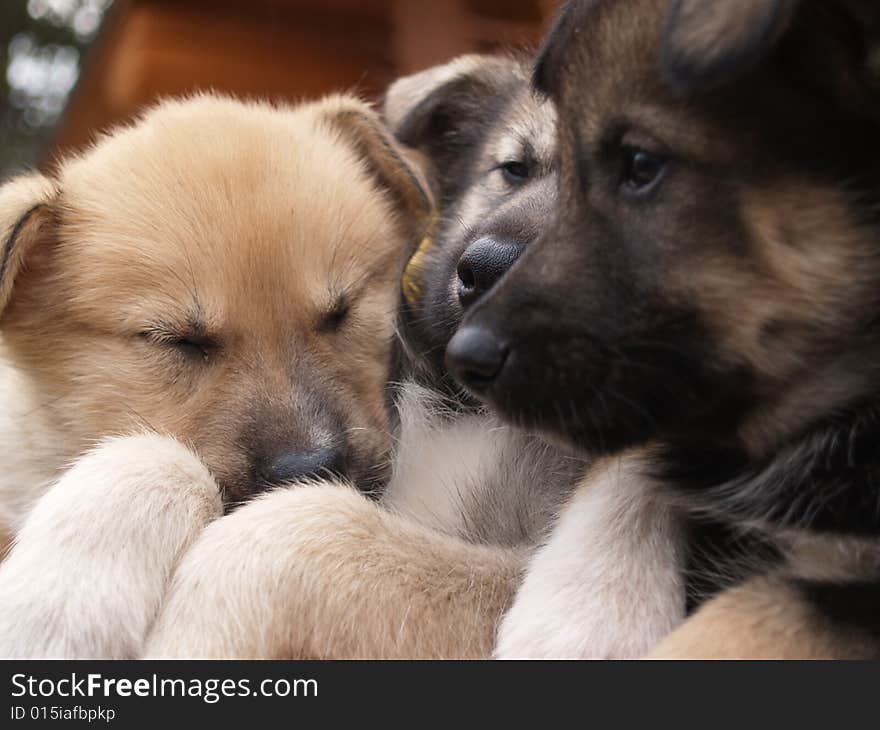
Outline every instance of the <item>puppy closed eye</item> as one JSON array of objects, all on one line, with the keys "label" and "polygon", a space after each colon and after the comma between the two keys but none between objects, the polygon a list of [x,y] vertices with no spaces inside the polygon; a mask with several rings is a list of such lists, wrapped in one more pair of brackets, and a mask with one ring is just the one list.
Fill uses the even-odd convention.
[{"label": "puppy closed eye", "polygon": [[206,362],[210,360],[217,347],[216,343],[209,337],[192,333],[182,334],[173,330],[159,327],[147,327],[138,334],[141,338],[156,346],[177,354],[188,359]]},{"label": "puppy closed eye", "polygon": [[333,305],[329,310],[322,314],[317,323],[316,328],[319,333],[331,333],[339,331],[345,324],[348,319],[351,312],[351,303],[349,299],[341,296]]}]

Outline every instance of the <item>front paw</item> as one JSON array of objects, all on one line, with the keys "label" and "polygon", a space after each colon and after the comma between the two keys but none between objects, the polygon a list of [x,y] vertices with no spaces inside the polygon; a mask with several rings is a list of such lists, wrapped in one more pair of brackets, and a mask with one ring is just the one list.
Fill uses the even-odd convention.
[{"label": "front paw", "polygon": [[555,602],[546,596],[526,596],[520,595],[500,623],[494,655],[498,659],[543,659],[624,658],[635,654],[631,647],[639,628],[622,625],[619,618],[612,619],[607,606],[596,605],[587,596],[573,597],[570,606],[566,600],[559,605],[550,605]]},{"label": "front paw", "polygon": [[637,658],[673,628],[677,618],[651,616],[644,612],[613,606],[610,596],[608,601],[581,596],[554,606],[553,601],[527,600],[518,599],[500,623],[494,655],[498,659],[620,659]]},{"label": "front paw", "polygon": [[347,486],[322,484],[268,493],[210,525],[181,562],[146,648],[146,657],[177,658],[350,659],[485,658],[490,650],[498,617],[511,599],[522,568],[521,556],[514,551],[466,543],[392,514]]},{"label": "front paw", "polygon": [[110,439],[78,460],[36,504],[16,537],[15,545],[0,567],[0,657],[95,657],[118,658],[136,656],[163,597],[176,562],[208,523],[223,512],[218,486],[200,460],[176,440],[151,433]]},{"label": "front paw", "polygon": [[663,566],[623,566],[604,560],[581,559],[571,566],[561,564],[556,554],[545,547],[534,556],[513,604],[500,623],[494,654],[496,658],[567,659],[623,659],[640,657],[678,625],[684,616],[684,591],[678,570],[662,570]]},{"label": "front paw", "polygon": [[219,488],[207,468],[197,455],[174,438],[150,432],[109,438],[78,459],[62,479],[81,490],[89,490],[104,500],[114,496],[124,500],[127,492],[135,500],[145,497],[187,502],[186,506],[197,513],[208,512],[214,517],[222,512]]},{"label": "front paw", "polygon": [[531,607],[516,603],[504,616],[499,627],[493,657],[497,659],[530,659],[575,658],[572,647],[577,644],[580,638],[571,636],[560,626],[548,626],[544,607]]}]

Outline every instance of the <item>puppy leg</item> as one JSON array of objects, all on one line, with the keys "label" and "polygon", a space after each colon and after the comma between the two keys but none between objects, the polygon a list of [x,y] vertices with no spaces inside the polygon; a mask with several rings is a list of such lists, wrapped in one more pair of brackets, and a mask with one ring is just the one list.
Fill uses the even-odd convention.
[{"label": "puppy leg", "polygon": [[279,491],[260,498],[209,526],[181,563],[168,598],[147,645],[147,655],[157,657],[292,658],[476,658],[489,656],[499,619],[512,598],[522,565],[521,557],[510,551],[472,545],[438,533],[386,512],[349,487],[326,484]]},{"label": "puppy leg", "polygon": [[0,653],[1,657],[120,658],[136,656],[158,609],[175,563],[205,525],[222,511],[217,485],[201,462],[177,441],[156,435],[143,435],[112,439],[82,458],[40,499],[26,519],[6,560],[0,566]]},{"label": "puppy leg", "polygon": [[568,503],[547,543],[532,558],[514,604],[503,620],[495,653],[500,658],[627,658],[641,655],[679,624],[685,613],[685,591],[683,576],[685,548],[682,531],[677,515],[653,496],[654,488],[638,473],[637,462],[625,457],[597,465]]},{"label": "puppy leg", "polygon": [[756,578],[722,593],[707,603],[651,651],[647,657],[661,659],[878,659],[878,638],[867,635],[855,624],[842,624],[820,614],[801,586],[781,577],[766,576]]}]

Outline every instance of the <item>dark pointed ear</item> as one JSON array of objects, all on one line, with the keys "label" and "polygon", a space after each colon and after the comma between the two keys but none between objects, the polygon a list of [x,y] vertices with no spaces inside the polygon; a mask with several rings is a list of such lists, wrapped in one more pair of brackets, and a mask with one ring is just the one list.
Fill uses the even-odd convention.
[{"label": "dark pointed ear", "polygon": [[396,209],[406,214],[407,220],[417,230],[422,231],[432,215],[434,206],[430,189],[420,170],[408,160],[406,152],[398,145],[378,114],[367,104],[350,97],[338,96],[324,100],[323,116],[330,127],[338,132],[346,143],[355,149],[378,184],[394,201]]},{"label": "dark pointed ear", "polygon": [[837,44],[847,51],[848,63],[844,63],[838,72],[837,81],[839,95],[850,108],[871,117],[875,123],[880,121],[880,3],[876,0],[839,0],[835,3],[827,2],[818,7],[825,13],[819,15],[818,21],[823,29],[838,28]]},{"label": "dark pointed ear", "polygon": [[772,50],[790,26],[803,0],[672,0],[662,37],[661,69],[666,80],[675,90],[690,91],[713,87],[732,80],[757,66]]},{"label": "dark pointed ear", "polygon": [[37,173],[32,173],[15,178],[0,186],[0,321],[11,298],[15,284],[21,272],[38,252],[39,244],[47,238],[53,217],[53,205],[57,195],[55,187],[49,179]]},{"label": "dark pointed ear", "polygon": [[573,2],[566,2],[557,14],[551,29],[542,43],[535,60],[532,78],[532,85],[537,92],[551,97],[556,92],[556,83],[561,76],[565,53],[575,23],[574,12],[575,8]]},{"label": "dark pointed ear", "polygon": [[474,147],[484,136],[485,126],[493,121],[493,108],[500,108],[512,92],[527,83],[526,68],[523,63],[508,57],[484,55],[465,55],[445,64],[399,79],[386,92],[383,108],[384,117],[395,137],[403,144],[420,151],[428,160],[441,195],[445,194],[468,149]]}]

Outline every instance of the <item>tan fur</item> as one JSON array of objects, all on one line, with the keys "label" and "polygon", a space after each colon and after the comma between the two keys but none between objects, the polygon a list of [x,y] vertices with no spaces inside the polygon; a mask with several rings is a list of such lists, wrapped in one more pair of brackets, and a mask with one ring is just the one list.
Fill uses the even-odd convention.
[{"label": "tan fur", "polygon": [[[404,162],[371,107],[343,95],[289,109],[205,96],[187,101],[162,103],[131,128],[117,130],[82,156],[62,162],[53,178],[29,175],[0,187],[0,332],[0,446],[8,456],[0,482],[0,528],[16,533],[16,543],[0,569],[0,656],[136,656],[176,562],[204,525],[220,513],[219,495],[231,504],[266,488],[252,461],[347,438],[351,458],[367,473],[387,460],[391,441],[386,396],[400,272],[431,214],[427,188]],[[348,310],[342,322],[328,325],[342,298]],[[201,491],[193,504],[186,502],[190,482]],[[154,435],[104,439],[147,429]],[[183,338],[197,342],[180,350]]]},{"label": "tan fur", "polygon": [[[232,500],[246,497],[251,487],[244,441],[252,435],[265,440],[254,449],[306,446],[327,436],[299,428],[324,398],[344,406],[352,449],[371,459],[389,450],[384,393],[399,273],[405,248],[416,234],[408,218],[401,227],[353,142],[343,143],[338,120],[353,114],[375,120],[368,107],[342,97],[292,111],[205,97],[193,102],[166,103],[134,128],[118,132],[84,156],[64,163],[53,182],[32,177],[12,183],[1,191],[2,211],[38,207],[15,243],[4,287],[16,286],[2,320],[2,359],[27,376],[38,397],[28,408],[47,411],[64,436],[64,457],[70,459],[100,437],[143,427],[170,434],[197,449]],[[183,360],[162,340],[187,333],[197,323],[214,345],[206,362]],[[351,300],[352,314],[340,333],[322,332],[320,322],[342,294]],[[22,256],[28,264],[16,275]]]},{"label": "tan fur", "polygon": [[[56,197],[56,190],[50,181],[38,174],[24,175],[5,184],[0,199],[0,240],[7,241],[15,234],[26,242],[38,239],[40,226],[46,220],[45,209]],[[12,291],[12,284],[24,264],[25,259],[29,252],[29,246],[23,245],[7,251],[3,250],[3,275],[0,279],[0,314],[6,306]]]},{"label": "tan fur", "polygon": [[[550,518],[545,501],[534,495],[529,510],[508,512],[494,505],[494,498],[514,505],[529,498],[509,491],[533,489],[533,472],[512,466],[504,479],[497,473],[499,460],[516,461],[522,444],[483,414],[452,414],[436,392],[407,382],[396,397],[400,421],[392,479],[378,506],[344,489],[320,486],[268,495],[213,524],[182,563],[146,651],[151,656],[318,658],[487,658],[493,649],[498,621],[512,600],[528,552]],[[543,177],[553,158],[552,108],[531,101],[510,106],[515,127],[487,137],[480,169],[523,156],[521,136],[533,144]],[[510,61],[488,57],[467,57],[396,82],[386,98],[386,115],[392,127],[438,85],[483,66],[496,64],[507,75],[513,65],[527,89],[526,73]],[[466,215],[455,217],[465,227],[497,209],[508,190],[496,170],[469,193],[479,198]],[[420,167],[432,171],[432,162],[424,155]]]},{"label": "tan fur", "polygon": [[168,599],[146,648],[149,657],[297,658],[486,658],[492,649],[498,619],[510,603],[522,566],[522,556],[511,550],[465,543],[389,513],[348,488],[323,485],[269,494],[209,527],[181,564]]},{"label": "tan fur", "polygon": [[132,658],[139,655],[145,635],[155,619],[175,565],[207,524],[222,513],[219,489],[200,459],[172,439],[150,433],[111,439],[79,459],[35,505],[19,531],[13,549],[0,566],[0,655],[4,658]]},{"label": "tan fur", "polygon": [[873,659],[872,644],[857,630],[831,624],[813,613],[808,603],[801,599],[788,581],[777,580],[773,577],[760,577],[726,591],[702,607],[690,618],[655,647],[647,658],[663,659]]},{"label": "tan fur", "polygon": [[[864,309],[860,303],[871,300],[877,273],[872,263],[873,234],[854,220],[845,198],[799,178],[771,189],[763,187],[742,191],[740,205],[754,255],[746,266],[734,256],[708,254],[681,278],[669,280],[670,295],[696,302],[714,332],[722,333],[726,357],[744,359],[757,371],[779,383],[766,393],[767,407],[742,426],[742,438],[752,453],[759,456],[775,449],[774,434],[787,432],[794,424],[809,422],[834,408],[868,377],[869,369],[859,356],[827,373],[817,367],[810,339],[802,335],[816,329],[840,333],[855,330],[864,322],[852,314]],[[736,292],[747,288],[751,295],[738,299]]]},{"label": "tan fur", "polygon": [[667,50],[681,57],[681,63],[694,63],[705,65],[723,61],[726,54],[755,42],[751,39],[757,34],[769,36],[765,42],[774,41],[785,28],[802,0],[717,0],[709,4],[701,0],[677,0],[673,6]]}]

